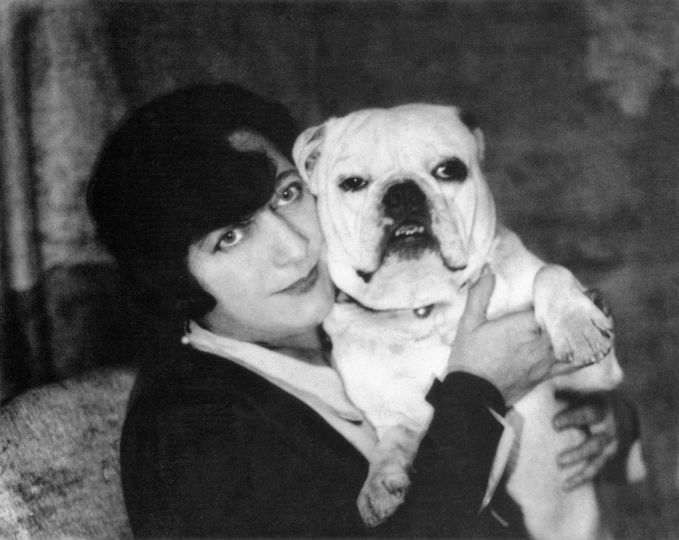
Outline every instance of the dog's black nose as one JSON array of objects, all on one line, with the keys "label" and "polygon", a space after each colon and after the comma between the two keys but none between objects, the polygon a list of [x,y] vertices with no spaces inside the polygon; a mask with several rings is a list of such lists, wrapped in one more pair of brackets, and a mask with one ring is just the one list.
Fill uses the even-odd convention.
[{"label": "dog's black nose", "polygon": [[406,216],[412,214],[422,214],[427,208],[427,200],[423,191],[412,181],[404,181],[391,185],[387,190],[382,201],[386,214],[393,217],[402,216]]}]

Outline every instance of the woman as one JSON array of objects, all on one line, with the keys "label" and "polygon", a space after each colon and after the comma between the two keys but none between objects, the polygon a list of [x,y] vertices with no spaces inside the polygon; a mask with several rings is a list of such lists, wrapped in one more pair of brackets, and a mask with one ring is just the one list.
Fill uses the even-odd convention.
[{"label": "woman", "polygon": [[[367,455],[376,438],[371,428],[345,396],[330,363],[331,348],[319,327],[335,295],[323,260],[324,244],[316,217],[315,204],[288,157],[298,129],[285,109],[238,88],[224,84],[185,88],[153,101],[130,115],[108,141],[95,170],[87,199],[102,242],[118,260],[120,271],[143,292],[142,300],[172,323],[169,339],[158,339],[144,358],[130,402],[121,442],[122,485],[132,529],[137,537],[254,536],[457,536],[522,534],[520,517],[502,489],[479,517],[479,512],[502,427],[488,409],[501,413],[540,381],[571,367],[555,364],[549,343],[528,311],[487,323],[484,315],[494,282],[486,273],[472,289],[454,347],[449,374],[434,386],[427,398],[435,408],[434,418],[419,450],[406,502],[384,525],[368,530],[360,520],[355,501],[367,473]],[[569,455],[591,468],[616,442],[610,428],[596,449],[579,447]],[[601,414],[591,409],[582,425],[601,421]],[[564,425],[578,423],[567,413]]]}]

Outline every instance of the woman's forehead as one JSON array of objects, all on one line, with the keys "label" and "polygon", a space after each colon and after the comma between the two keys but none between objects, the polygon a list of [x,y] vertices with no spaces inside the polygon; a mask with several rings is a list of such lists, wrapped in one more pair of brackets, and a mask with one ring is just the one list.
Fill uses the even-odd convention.
[{"label": "woman's forehead", "polygon": [[254,152],[266,155],[275,168],[274,185],[275,187],[281,184],[286,178],[292,174],[297,174],[297,171],[293,164],[288,160],[272,142],[257,131],[247,128],[241,128],[230,133],[227,137],[227,141],[233,149],[239,152]]},{"label": "woman's forehead", "polygon": [[232,131],[227,137],[227,141],[234,150],[241,152],[256,152],[263,153],[270,156],[273,153],[280,153],[274,144],[261,134],[254,130],[246,128],[243,128]]}]

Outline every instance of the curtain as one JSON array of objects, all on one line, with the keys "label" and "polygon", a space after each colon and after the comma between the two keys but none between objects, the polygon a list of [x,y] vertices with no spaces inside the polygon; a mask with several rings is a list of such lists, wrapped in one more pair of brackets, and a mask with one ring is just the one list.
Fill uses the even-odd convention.
[{"label": "curtain", "polygon": [[[100,285],[107,280],[97,269],[106,256],[93,247],[93,232],[89,221],[84,218],[84,190],[91,165],[106,132],[125,110],[125,104],[107,56],[101,13],[86,1],[61,4],[11,0],[4,3],[0,12],[0,75],[3,109],[1,191],[2,218],[0,279],[2,299],[0,346],[0,398],[6,398],[22,388],[70,374],[83,359],[89,338],[83,330],[105,331],[93,318],[101,316],[106,293],[101,293]],[[86,302],[95,300],[99,305],[85,307]]]}]

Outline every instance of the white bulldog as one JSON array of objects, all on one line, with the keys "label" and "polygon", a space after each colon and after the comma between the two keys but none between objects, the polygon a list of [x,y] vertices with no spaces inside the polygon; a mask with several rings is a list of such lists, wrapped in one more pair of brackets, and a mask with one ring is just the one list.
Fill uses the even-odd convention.
[{"label": "white bulldog", "polygon": [[484,264],[489,264],[497,279],[488,312],[489,319],[533,304],[537,321],[549,333],[557,358],[580,365],[595,365],[541,384],[514,407],[520,439],[519,457],[508,483],[508,492],[521,505],[529,532],[536,538],[590,539],[603,536],[594,488],[591,484],[567,493],[562,489],[563,473],[557,467],[557,453],[582,441],[583,435],[575,429],[557,434],[550,423],[555,413],[564,406],[554,398],[554,389],[608,390],[620,383],[623,375],[614,355],[612,321],[586,296],[584,287],[563,267],[548,265],[526,250],[517,236],[497,223],[493,199],[480,167],[485,147],[480,129],[467,125],[456,107],[414,104],[387,109],[364,109],[306,130],[296,141],[293,153],[296,164],[317,197],[321,225],[327,241],[330,275],[342,293],[324,326],[332,339],[334,360],[350,398],[362,410],[377,432],[379,443],[357,505],[366,524],[373,527],[388,517],[402,503],[409,484],[408,471],[433,412],[424,398],[435,377],[442,376],[470,284],[477,279]]}]

